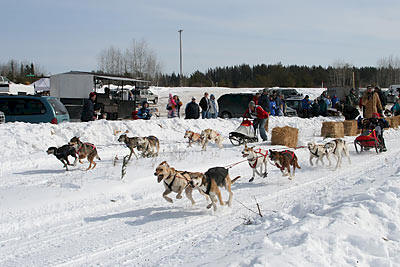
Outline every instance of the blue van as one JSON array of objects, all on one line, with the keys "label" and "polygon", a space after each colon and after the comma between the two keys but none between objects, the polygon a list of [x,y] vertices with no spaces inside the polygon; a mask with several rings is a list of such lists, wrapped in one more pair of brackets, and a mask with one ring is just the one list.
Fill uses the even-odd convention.
[{"label": "blue van", "polygon": [[48,96],[17,96],[7,95],[1,96],[0,94],[0,111],[4,112],[6,122],[17,122],[40,123],[42,122],[56,124],[64,122],[69,122],[70,118],[67,110],[65,107],[57,98]]}]

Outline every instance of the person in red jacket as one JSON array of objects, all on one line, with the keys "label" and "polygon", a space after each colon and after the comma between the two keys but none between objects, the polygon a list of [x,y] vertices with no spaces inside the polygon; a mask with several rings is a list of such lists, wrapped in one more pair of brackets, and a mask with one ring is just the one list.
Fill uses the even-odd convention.
[{"label": "person in red jacket", "polygon": [[256,105],[254,101],[250,101],[248,107],[249,107],[244,114],[243,117],[248,118],[254,119],[253,123],[255,129],[259,128],[260,135],[263,141],[267,141],[268,139],[267,134],[265,129],[265,125],[268,119],[269,115],[261,106]]}]

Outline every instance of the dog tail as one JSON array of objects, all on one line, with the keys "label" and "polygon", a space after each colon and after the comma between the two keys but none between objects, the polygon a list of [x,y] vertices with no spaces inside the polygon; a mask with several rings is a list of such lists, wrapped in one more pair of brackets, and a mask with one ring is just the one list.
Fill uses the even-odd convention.
[{"label": "dog tail", "polygon": [[295,166],[296,168],[301,169],[301,167],[299,166],[297,161],[295,161],[296,166],[295,164]]},{"label": "dog tail", "polygon": [[231,183],[232,184],[233,184],[242,176],[238,176],[232,180]]}]

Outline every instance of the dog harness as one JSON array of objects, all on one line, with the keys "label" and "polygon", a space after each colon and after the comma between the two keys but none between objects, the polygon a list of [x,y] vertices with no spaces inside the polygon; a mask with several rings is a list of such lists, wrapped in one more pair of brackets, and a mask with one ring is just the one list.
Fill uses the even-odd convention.
[{"label": "dog harness", "polygon": [[317,157],[318,157],[318,146],[315,152],[312,152],[310,151],[311,154]]},{"label": "dog harness", "polygon": [[[174,175],[174,177],[170,184],[169,184],[164,180],[165,185],[167,186],[170,191],[172,191],[172,185],[174,182],[176,178],[176,175]],[[166,178],[168,179],[171,175]]]},{"label": "dog harness", "polygon": [[249,164],[251,168],[255,168],[256,167],[258,162],[258,158],[260,158],[264,157],[264,161],[268,155],[268,151],[267,150],[265,154],[264,155],[261,151],[263,150],[259,149],[257,150],[259,151],[254,151],[255,153],[260,155],[261,156],[257,156],[255,159],[254,165],[253,163],[252,165],[249,161]]},{"label": "dog harness", "polygon": [[[291,162],[294,158],[294,154],[295,156],[294,152],[287,150],[280,152],[283,154],[291,154],[292,158],[291,157]],[[280,166],[278,163],[274,164],[282,171],[284,170],[284,166]]]},{"label": "dog harness", "polygon": [[92,147],[94,149],[96,149],[95,145],[94,145],[90,143],[81,143],[83,144],[79,147],[78,152],[81,151],[84,145]]}]

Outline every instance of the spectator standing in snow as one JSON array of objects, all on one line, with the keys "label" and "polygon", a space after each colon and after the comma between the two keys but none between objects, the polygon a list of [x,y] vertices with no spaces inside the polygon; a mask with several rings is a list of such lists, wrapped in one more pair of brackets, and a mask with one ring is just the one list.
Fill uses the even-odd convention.
[{"label": "spectator standing in snow", "polygon": [[200,110],[199,106],[196,102],[196,100],[193,96],[191,101],[186,105],[185,112],[185,119],[199,119],[200,115]]},{"label": "spectator standing in snow", "polygon": [[343,114],[346,120],[354,120],[360,114],[357,108],[357,106],[359,103],[359,98],[358,94],[354,88],[353,87],[350,91],[350,92],[346,97],[345,102],[343,108]]},{"label": "spectator standing in snow", "polygon": [[284,114],[283,109],[284,109],[283,105],[284,101],[283,103],[284,100],[282,95],[276,95],[275,99],[276,105],[276,116],[283,116]]},{"label": "spectator standing in snow", "polygon": [[270,106],[269,103],[268,89],[266,88],[262,90],[264,91],[263,92],[260,97],[258,101],[258,105],[262,107],[266,112],[270,112],[269,107]]},{"label": "spectator standing in snow", "polygon": [[269,115],[261,106],[257,105],[255,105],[254,101],[250,101],[248,107],[248,108],[243,116],[245,118],[249,118],[254,119],[253,123],[255,130],[258,128],[260,133],[260,135],[263,141],[267,141],[268,139],[267,134],[265,129],[265,125],[268,119]]},{"label": "spectator standing in snow", "polygon": [[276,112],[277,106],[273,96],[272,94],[269,98],[269,108],[270,114],[271,116],[275,116],[276,114]]},{"label": "spectator standing in snow", "polygon": [[374,93],[374,88],[371,86],[367,86],[367,90],[364,94],[362,98],[362,104],[364,107],[364,117],[367,118],[372,118],[374,113],[378,113],[381,114],[382,112],[382,106],[380,101],[379,96],[375,91]]},{"label": "spectator standing in snow", "polygon": [[148,120],[150,119],[152,115],[150,110],[148,102],[143,102],[142,105],[142,107],[138,110],[137,115],[139,119]]},{"label": "spectator standing in snow", "polygon": [[91,92],[88,99],[85,99],[81,115],[81,121],[83,122],[94,121],[96,117],[94,109],[95,102],[96,98],[96,94],[95,92]]},{"label": "spectator standing in snow", "polygon": [[171,94],[169,94],[169,101],[167,105],[168,114],[168,118],[173,118],[177,117],[177,109],[176,107],[177,105]]},{"label": "spectator standing in snow", "polygon": [[310,102],[309,97],[307,94],[303,100],[302,100],[301,104],[303,117],[305,118],[309,118],[310,117],[311,101]]},{"label": "spectator standing in snow", "polygon": [[201,107],[202,111],[202,119],[205,119],[209,117],[209,113],[208,115],[210,105],[210,101],[208,97],[209,94],[206,92],[205,91],[204,95],[200,101],[199,106]]},{"label": "spectator standing in snow", "polygon": [[212,93],[210,96],[210,101],[209,114],[209,118],[217,118],[218,116],[218,109],[217,102],[214,95]]},{"label": "spectator standing in snow", "polygon": [[173,98],[176,104],[177,117],[178,116],[180,119],[180,108],[182,105],[182,103],[177,95],[174,95]]}]

